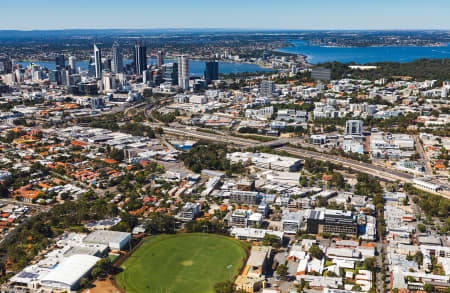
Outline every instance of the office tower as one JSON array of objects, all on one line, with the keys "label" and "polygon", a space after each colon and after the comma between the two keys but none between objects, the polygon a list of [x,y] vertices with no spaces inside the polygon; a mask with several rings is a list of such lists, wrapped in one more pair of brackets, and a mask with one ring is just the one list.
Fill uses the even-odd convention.
[{"label": "office tower", "polygon": [[96,72],[95,65],[94,63],[90,63],[88,66],[88,77],[94,77],[96,76]]},{"label": "office tower", "polygon": [[178,57],[178,83],[179,87],[185,90],[189,90],[189,60],[188,56],[184,55],[182,55]]},{"label": "office tower", "polygon": [[267,80],[263,80],[261,84],[260,95],[263,97],[273,96],[272,95],[275,89],[275,83],[272,81]]},{"label": "office tower", "polygon": [[145,45],[144,45],[139,42],[137,42],[135,46],[134,58],[135,70],[136,75],[137,75],[141,76],[143,71],[147,69],[146,49]]},{"label": "office tower", "polygon": [[107,91],[109,91],[116,90],[118,85],[117,79],[115,74],[111,73],[106,73],[103,77],[102,81],[103,81],[104,90]]},{"label": "office tower", "polygon": [[112,67],[112,62],[111,58],[103,58],[102,61],[102,69],[104,70],[111,71]]},{"label": "office tower", "polygon": [[70,82],[70,70],[64,69],[61,72],[61,81],[63,85],[69,86],[71,85]]},{"label": "office tower", "polygon": [[160,68],[161,68],[164,63],[163,51],[162,53],[162,51],[158,51],[157,56],[157,67]]},{"label": "office tower", "polygon": [[56,66],[56,70],[63,70],[61,69],[65,68],[65,59],[63,54],[56,56],[55,61]]},{"label": "office tower", "polygon": [[95,77],[98,79],[100,79],[102,75],[102,63],[101,50],[96,46],[98,45],[94,44],[94,52],[95,70]]},{"label": "office tower", "polygon": [[151,70],[147,70],[147,69],[142,72],[143,79],[143,83],[146,84],[148,84],[153,81],[153,71]]},{"label": "office tower", "polygon": [[347,120],[346,123],[346,130],[345,134],[347,135],[356,136],[361,136],[363,133],[363,122],[360,120]]},{"label": "office tower", "polygon": [[32,81],[39,81],[43,79],[43,72],[42,72],[40,67],[34,64],[31,70],[31,75]]},{"label": "office tower", "polygon": [[170,82],[173,85],[177,85],[178,83],[178,64],[176,63],[168,63],[163,65],[163,77],[166,82]]},{"label": "office tower", "polygon": [[51,83],[54,83],[60,85],[62,83],[61,72],[62,71],[57,70],[54,70],[50,71],[48,75],[49,75],[49,79]]},{"label": "office tower", "polygon": [[119,44],[117,43],[119,42],[114,42],[112,49],[112,72],[115,73],[122,73],[123,71],[123,60]]},{"label": "office tower", "polygon": [[70,56],[69,59],[69,66],[72,74],[73,73],[77,73],[76,64],[76,57],[74,56]]},{"label": "office tower", "polygon": [[205,63],[205,69],[204,76],[205,80],[209,83],[214,80],[218,80],[219,70],[218,62],[216,61],[209,61]]}]

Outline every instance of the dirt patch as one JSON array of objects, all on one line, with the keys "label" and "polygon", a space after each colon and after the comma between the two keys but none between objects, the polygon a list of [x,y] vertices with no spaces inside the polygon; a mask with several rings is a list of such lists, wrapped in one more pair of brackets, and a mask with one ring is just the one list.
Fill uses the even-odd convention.
[{"label": "dirt patch", "polygon": [[114,283],[109,278],[105,280],[96,280],[93,284],[94,287],[89,289],[84,290],[83,293],[122,293],[123,291],[116,287]]},{"label": "dirt patch", "polygon": [[191,260],[185,260],[187,261],[183,261],[182,264],[184,266],[192,266],[193,265],[193,261]]}]

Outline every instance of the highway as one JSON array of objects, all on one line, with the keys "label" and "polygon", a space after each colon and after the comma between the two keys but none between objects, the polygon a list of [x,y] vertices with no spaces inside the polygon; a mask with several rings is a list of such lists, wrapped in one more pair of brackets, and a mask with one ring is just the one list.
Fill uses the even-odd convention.
[{"label": "highway", "polygon": [[412,182],[414,176],[409,174],[381,167],[358,161],[317,152],[289,147],[281,147],[277,149],[299,156],[303,158],[311,158],[323,161],[327,161],[357,170],[386,180],[393,181],[398,180],[406,182]]},{"label": "highway", "polygon": [[[327,161],[342,165],[363,172],[391,181],[399,180],[401,181],[410,182],[415,177],[409,174],[373,165],[358,161],[317,152],[289,147],[282,146],[275,149],[282,151],[298,156],[304,159],[311,158],[323,161]],[[217,135],[210,133],[205,133],[192,130],[167,127],[162,127],[164,132],[204,139],[227,143],[232,143],[241,147],[252,147],[260,145],[260,142],[248,139],[245,139],[231,136]]]},{"label": "highway", "polygon": [[[356,171],[363,172],[386,181],[393,182],[397,180],[404,183],[413,183],[414,175],[407,173],[350,159],[312,151],[290,147],[275,145],[275,150],[284,151],[288,153],[299,157],[303,159],[311,158],[317,160],[330,162],[350,168]],[[236,137],[196,131],[188,128],[178,128],[162,126],[163,132],[183,136],[190,137],[235,145],[242,148],[259,146],[265,144],[258,141]],[[450,190],[450,185],[434,181],[431,182],[444,186],[445,190],[443,192],[434,193],[450,199],[450,193],[446,190]],[[155,123],[147,123],[151,126],[156,126],[161,127],[161,124]],[[266,144],[273,143],[277,141],[275,141]]]}]

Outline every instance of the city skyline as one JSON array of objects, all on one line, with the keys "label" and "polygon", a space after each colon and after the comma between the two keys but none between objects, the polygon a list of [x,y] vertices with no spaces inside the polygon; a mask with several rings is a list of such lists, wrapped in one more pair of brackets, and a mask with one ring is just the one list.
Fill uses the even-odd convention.
[{"label": "city skyline", "polygon": [[370,3],[353,0],[339,1],[321,0],[311,4],[304,1],[283,0],[275,2],[266,0],[260,1],[249,0],[244,2],[233,0],[217,3],[211,3],[201,0],[190,2],[171,0],[163,2],[136,0],[129,1],[124,5],[115,0],[109,1],[101,0],[93,2],[82,0],[72,3],[50,0],[37,2],[26,0],[19,2],[10,2],[2,4],[4,11],[20,11],[20,13],[5,14],[0,21],[0,30],[38,30],[61,29],[144,29],[167,28],[179,29],[200,28],[306,30],[317,29],[364,29],[402,29],[406,30],[421,29],[450,29],[450,23],[445,12],[450,11],[450,2],[442,0],[434,0],[426,2],[416,0],[408,1],[393,1],[382,0]]}]

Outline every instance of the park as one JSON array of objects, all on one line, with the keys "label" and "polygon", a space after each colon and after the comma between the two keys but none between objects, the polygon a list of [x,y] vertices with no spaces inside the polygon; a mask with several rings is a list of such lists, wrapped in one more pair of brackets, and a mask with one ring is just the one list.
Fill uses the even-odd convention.
[{"label": "park", "polygon": [[116,281],[123,290],[131,293],[146,292],[173,293],[177,292],[192,293],[213,293],[214,283],[231,279],[237,275],[245,262],[249,245],[244,242],[225,236],[195,233],[191,234],[163,235],[148,237],[142,244],[121,266],[122,270],[116,277]]}]

